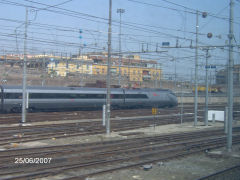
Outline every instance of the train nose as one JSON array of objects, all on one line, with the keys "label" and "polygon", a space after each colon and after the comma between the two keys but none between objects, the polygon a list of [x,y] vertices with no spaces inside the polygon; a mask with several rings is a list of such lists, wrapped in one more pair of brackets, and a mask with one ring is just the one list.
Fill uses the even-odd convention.
[{"label": "train nose", "polygon": [[178,101],[176,97],[175,97],[173,101],[174,106],[177,106],[178,105]]},{"label": "train nose", "polygon": [[171,94],[170,96],[169,94],[170,102],[172,105],[173,106],[177,106],[178,105],[178,101],[176,96],[174,96]]}]

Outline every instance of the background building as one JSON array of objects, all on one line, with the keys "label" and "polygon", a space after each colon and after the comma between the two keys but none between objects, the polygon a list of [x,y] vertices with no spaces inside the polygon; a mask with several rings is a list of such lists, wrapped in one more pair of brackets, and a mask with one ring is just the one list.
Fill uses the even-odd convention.
[{"label": "background building", "polygon": [[[223,69],[219,71],[218,72],[216,76],[216,83],[219,84],[226,84],[227,82],[227,68]],[[236,64],[235,66],[234,64],[233,71],[233,83],[236,87],[238,85],[239,87],[240,81],[240,64]]]},{"label": "background building", "polygon": [[[47,71],[50,76],[63,76],[61,77],[72,76],[82,74],[86,75],[101,76],[105,77],[107,73],[107,53],[100,53],[96,55],[88,54],[90,55],[79,56],[74,58],[68,57],[69,58],[63,57],[51,57],[47,66]],[[111,72],[113,78],[118,79],[119,73],[121,74],[121,79],[126,81],[135,82],[141,82],[151,80],[160,80],[162,73],[161,66],[155,61],[149,61],[141,59],[136,55],[132,55],[134,56],[123,57],[120,67],[120,72],[119,71],[118,57],[112,57],[112,65]]]},{"label": "background building", "polygon": [[[43,85],[45,81],[44,79],[59,78],[69,78],[71,77],[76,79],[81,83],[70,83],[75,85],[82,86],[95,82],[98,80],[102,81],[106,81],[107,69],[107,53],[103,52],[104,53],[90,53],[85,55],[77,56],[78,55],[62,56],[63,55],[58,56],[49,54],[32,55],[28,55],[27,62],[27,69],[30,74],[30,77],[34,77],[34,76],[42,78]],[[137,55],[125,56],[121,58],[120,71],[119,70],[119,57],[113,55],[111,59],[112,63],[111,72],[112,84],[124,87],[146,87],[150,86],[159,87],[160,85],[160,80],[162,80],[162,72],[161,65],[156,62],[158,61],[150,60],[146,60],[142,59]],[[8,75],[15,76],[11,79],[18,78],[20,83],[22,69],[23,55],[4,55],[0,57],[0,61],[3,68],[8,66],[9,70],[5,69],[3,73],[2,71],[3,77],[1,78],[9,80],[10,76]],[[122,85],[119,85],[119,73],[121,74],[120,79]],[[34,79],[35,83],[38,82]]]}]

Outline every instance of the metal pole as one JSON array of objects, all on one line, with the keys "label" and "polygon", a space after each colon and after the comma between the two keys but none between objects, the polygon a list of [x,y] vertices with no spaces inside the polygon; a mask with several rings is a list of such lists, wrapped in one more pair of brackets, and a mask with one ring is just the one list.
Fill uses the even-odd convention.
[{"label": "metal pole", "polygon": [[198,102],[198,27],[199,29],[198,20],[198,11],[196,11],[196,42],[195,57],[195,90],[194,105],[194,126],[198,125],[197,124],[197,118]]},{"label": "metal pole", "polygon": [[22,116],[21,123],[25,123],[26,121],[26,71],[27,55],[27,34],[28,18],[28,8],[26,8],[25,26],[24,41],[24,53],[23,70],[23,80],[22,87],[23,85],[22,100]]},{"label": "metal pole", "polygon": [[123,9],[117,9],[117,13],[121,14],[120,15],[120,19],[119,34],[119,62],[118,60],[119,66],[119,76],[118,79],[119,77],[118,82],[119,86],[121,86],[121,61],[122,57],[121,50],[121,16],[123,12],[124,14],[125,10]]},{"label": "metal pole", "polygon": [[230,0],[230,10],[229,27],[229,36],[228,34],[229,40],[229,53],[228,70],[228,109],[229,107],[228,114],[228,126],[227,143],[227,151],[230,152],[232,151],[232,122],[233,116],[232,118],[233,110],[233,35],[233,0]]},{"label": "metal pole", "polygon": [[79,53],[80,67],[81,65],[80,70],[80,74],[79,72],[80,80],[79,84],[82,88],[83,84],[83,61],[81,53],[82,54],[81,40],[82,36],[81,37],[82,31],[83,30],[79,29],[80,37],[79,35],[80,39]]},{"label": "metal pole", "polygon": [[226,135],[228,132],[228,107],[225,107],[225,112],[224,125],[224,131]]},{"label": "metal pole", "polygon": [[157,88],[157,64],[155,64],[155,79],[154,88]]},{"label": "metal pole", "polygon": [[174,86],[175,92],[177,90],[176,85],[176,80],[177,82],[176,77],[176,58],[174,58]]},{"label": "metal pole", "polygon": [[207,47],[206,52],[206,68],[205,66],[206,70],[205,85],[206,86],[205,93],[205,126],[208,126],[208,53],[209,49]]},{"label": "metal pole", "polygon": [[108,37],[108,60],[107,77],[107,90],[106,105],[106,131],[107,135],[109,135],[111,131],[110,130],[110,105],[111,101],[110,97],[111,91],[110,87],[111,81],[111,37],[112,29],[111,31],[112,17],[112,0],[109,0],[109,20]]},{"label": "metal pole", "polygon": [[130,74],[131,76],[130,71],[130,57],[128,60],[128,88],[130,88]]},{"label": "metal pole", "polygon": [[191,69],[191,75],[190,80],[190,84],[191,90],[193,86],[192,85],[192,70],[194,69]]},{"label": "metal pole", "polygon": [[103,105],[103,112],[102,116],[103,122],[102,121],[103,124],[101,125],[105,126],[106,122],[106,105]]},{"label": "metal pole", "polygon": [[45,53],[44,51],[44,56],[42,65],[43,75],[42,86],[46,85],[45,84],[46,74],[46,68],[45,70],[46,66],[45,68],[46,61],[45,57]]},{"label": "metal pole", "polygon": [[79,48],[79,52],[80,64],[81,68],[80,73],[80,85],[82,88],[83,84],[83,60],[81,54],[81,45]]},{"label": "metal pole", "polygon": [[162,88],[162,71],[160,71],[160,80],[159,87]]},{"label": "metal pole", "polygon": [[121,55],[122,57],[121,52],[121,16],[122,12],[120,10],[120,25],[119,29],[120,27],[119,32],[119,82],[118,83],[120,87],[121,85]]},{"label": "metal pole", "polygon": [[183,86],[182,88],[183,85],[181,81],[181,126],[183,122]]}]

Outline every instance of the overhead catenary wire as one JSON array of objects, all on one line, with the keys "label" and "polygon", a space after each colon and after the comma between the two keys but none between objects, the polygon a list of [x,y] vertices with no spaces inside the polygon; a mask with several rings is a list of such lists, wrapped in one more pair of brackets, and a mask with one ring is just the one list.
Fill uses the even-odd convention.
[{"label": "overhead catenary wire", "polygon": [[[129,22],[122,21],[123,26],[131,26],[131,29],[139,28],[142,29],[142,28],[137,26],[137,25],[142,26],[148,27],[149,28],[149,27],[158,28],[162,28],[160,27],[159,27],[151,25],[145,25],[137,23]],[[178,36],[176,36],[166,33],[164,33],[165,35],[175,37],[173,38],[186,39]],[[91,17],[102,19],[106,21],[108,19],[99,17],[89,15]],[[151,29],[147,29],[145,27],[144,31],[146,32],[146,30],[150,30],[147,32],[155,32]],[[28,5],[26,5],[17,3],[17,5],[19,5],[20,7],[20,5],[25,7],[26,6]],[[114,24],[113,25],[117,26],[117,24],[115,24],[120,22],[117,21],[112,21],[116,23]],[[28,7],[36,8],[38,7],[33,6],[29,6],[29,4]],[[39,3],[44,5],[46,6],[50,6],[42,3],[41,3]],[[89,16],[87,15],[89,14],[84,14],[84,16]],[[74,11],[72,12],[77,13],[79,12]],[[78,13],[81,14],[81,15],[84,13]],[[188,32],[191,33],[195,33],[193,32]],[[7,0],[3,0],[1,1],[5,1]],[[64,8],[59,8],[62,9]],[[53,10],[48,10],[51,11]],[[178,31],[180,30],[175,30]],[[8,0],[7,2],[9,2]],[[81,18],[80,16],[79,18]],[[106,22],[105,23],[106,25]]]},{"label": "overhead catenary wire", "polygon": [[[151,46],[153,47],[156,46],[152,43],[148,43],[150,47]],[[65,31],[67,32],[67,30],[62,30]],[[175,37],[177,36],[173,37],[173,38],[177,38]],[[124,27],[127,28],[127,26]],[[141,29],[140,27],[139,30]],[[63,45],[64,47],[64,42]],[[146,27],[148,27],[147,25]],[[150,30],[149,32],[151,32]],[[133,29],[134,29],[134,28],[133,27]],[[136,27],[136,29],[137,29],[137,28]],[[147,32],[147,31],[146,30],[146,32]],[[105,33],[106,33],[106,32],[105,31]],[[160,34],[160,33],[159,32],[159,34]],[[146,42],[146,41],[145,40],[145,42]],[[72,47],[73,47],[73,46],[72,45]]]},{"label": "overhead catenary wire", "polygon": [[[175,47],[178,48],[188,48],[188,46],[184,46],[186,47]],[[154,46],[156,45],[154,44],[148,44]],[[168,48],[167,46],[166,48]],[[169,48],[171,48],[170,46]],[[238,53],[237,51],[236,53]],[[9,34],[8,33],[8,35],[9,35]],[[37,42],[37,39],[36,40]],[[223,45],[223,47],[224,47],[224,46]]]},{"label": "overhead catenary wire", "polygon": [[[14,22],[15,22],[15,21],[14,20]],[[155,46],[155,45],[154,44],[154,46]]]},{"label": "overhead catenary wire", "polygon": [[[45,3],[44,5],[48,6]],[[32,0],[31,2],[33,2]],[[43,3],[40,3],[43,4]],[[49,6],[49,5],[48,5]]]},{"label": "overhead catenary wire", "polygon": [[[186,7],[184,8],[191,10],[191,11],[184,10],[170,7],[164,6],[157,4],[149,3],[141,1],[135,0],[127,0],[131,2],[145,5],[150,6],[161,8],[167,9],[169,10],[178,11],[185,12],[190,14],[194,14],[195,16],[197,9],[188,8],[188,7],[177,4],[179,5],[178,6]],[[219,19],[226,21],[228,21],[228,17],[220,17],[212,13],[208,13],[208,15],[213,17]],[[233,21],[235,22],[232,23],[239,24],[240,24],[240,22]],[[204,12],[200,11],[197,13],[201,14]],[[175,3],[171,3],[176,5],[178,5]],[[170,2],[169,0],[168,2]]]},{"label": "overhead catenary wire", "polygon": [[[59,9],[72,12],[78,14],[85,16],[91,17],[94,18],[102,19],[106,21],[108,20],[105,18],[103,18],[87,14],[81,13],[74,11],[68,10],[63,8],[59,8],[55,7],[58,9]],[[26,1],[34,3],[43,5],[48,7],[52,7],[51,6],[46,4],[33,1],[29,0],[24,0]],[[153,27],[155,26],[149,25],[144,25],[149,27]],[[21,4],[17,3],[17,5],[21,5],[24,6],[24,4]],[[12,1],[3,0],[2,1],[10,2]],[[134,24],[133,22],[125,22],[128,23]],[[118,24],[118,21],[114,21],[112,22],[117,22]],[[32,7],[35,8],[39,8],[37,7]],[[193,32],[188,32],[191,33],[195,33]],[[180,30],[175,30],[178,31]],[[27,6],[26,4],[25,6]],[[140,25],[139,23],[138,25]],[[141,25],[143,25],[142,23]],[[169,27],[168,29],[170,29]]]}]

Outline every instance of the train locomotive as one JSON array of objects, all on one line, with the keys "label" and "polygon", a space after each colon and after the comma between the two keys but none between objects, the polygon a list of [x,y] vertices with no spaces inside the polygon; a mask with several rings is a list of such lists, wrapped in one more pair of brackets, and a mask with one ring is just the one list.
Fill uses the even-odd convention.
[{"label": "train locomotive", "polygon": [[[27,111],[46,111],[63,110],[82,109],[86,109],[101,108],[106,101],[106,88],[98,88],[76,87],[48,87],[30,86],[26,88],[26,93]],[[164,89],[150,89],[146,88],[140,89],[131,89],[115,88],[111,90],[111,107],[116,108],[132,108],[157,107],[173,107],[178,105],[177,98],[174,93],[170,90]],[[1,112],[21,112],[22,96],[22,86],[14,86],[0,85],[1,108]]]}]

